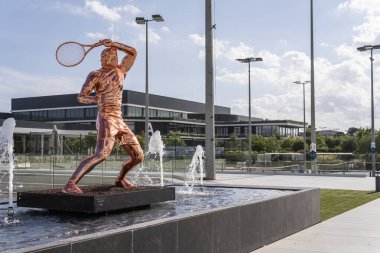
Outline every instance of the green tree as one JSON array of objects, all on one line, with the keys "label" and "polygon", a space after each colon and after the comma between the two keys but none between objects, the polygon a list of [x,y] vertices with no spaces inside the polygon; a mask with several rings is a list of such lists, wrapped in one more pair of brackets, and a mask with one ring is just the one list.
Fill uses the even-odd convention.
[{"label": "green tree", "polygon": [[266,137],[265,140],[265,151],[268,152],[278,152],[280,149],[280,141],[275,137],[277,136],[273,136],[269,137]]},{"label": "green tree", "polygon": [[360,154],[365,154],[369,152],[371,141],[371,129],[365,128],[367,129],[361,128],[359,128],[355,136],[356,147],[356,151]]},{"label": "green tree", "polygon": [[88,149],[92,148],[95,149],[97,141],[97,134],[95,133],[89,132],[89,134],[83,137],[82,144],[82,152],[84,152]]},{"label": "green tree", "polygon": [[303,151],[304,149],[304,142],[302,137],[302,139],[300,138],[294,138],[294,140],[292,146],[292,150],[293,152],[297,152],[301,150]]},{"label": "green tree", "polygon": [[185,141],[181,138],[180,134],[177,132],[170,131],[166,136],[166,138],[164,140],[165,145],[172,146],[186,146],[186,145]]},{"label": "green tree", "polygon": [[347,131],[347,135],[354,136],[355,134],[359,129],[354,127],[350,127]]},{"label": "green tree", "polygon": [[356,150],[356,145],[355,138],[352,136],[348,136],[342,136],[341,139],[341,152],[355,152]]},{"label": "green tree", "polygon": [[144,137],[145,135],[143,134],[141,135],[135,135],[140,145],[143,150],[145,149],[145,137]]},{"label": "green tree", "polygon": [[283,140],[282,140],[281,144],[281,148],[283,151],[287,151],[289,152],[293,150],[293,145],[295,141],[295,138],[287,138]]},{"label": "green tree", "polygon": [[341,150],[341,138],[339,137],[334,136],[330,136],[326,138],[325,137],[325,142],[328,149],[328,152],[340,152]]},{"label": "green tree", "polygon": [[64,138],[64,141],[67,146],[66,149],[70,154],[78,154],[80,150],[80,139],[76,137],[68,137]]},{"label": "green tree", "polygon": [[252,150],[258,152],[262,152],[266,151],[266,145],[265,138],[259,135],[252,135]]}]

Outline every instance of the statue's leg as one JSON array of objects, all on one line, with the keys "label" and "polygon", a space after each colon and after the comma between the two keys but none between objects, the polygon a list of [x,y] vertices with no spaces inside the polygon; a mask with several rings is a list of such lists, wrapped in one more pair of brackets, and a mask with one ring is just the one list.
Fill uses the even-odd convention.
[{"label": "statue's leg", "polygon": [[130,182],[128,181],[125,176],[133,167],[143,161],[144,157],[144,153],[139,144],[124,144],[120,146],[127,152],[130,157],[123,163],[121,171],[119,173],[115,182],[115,185],[121,187],[128,188],[132,188],[135,186]]},{"label": "statue's leg", "polygon": [[97,144],[96,149],[95,155],[89,157],[83,160],[79,165],[65,186],[62,190],[63,193],[83,193],[77,185],[77,184],[83,176],[89,172],[97,165],[107,158],[110,153],[111,152],[115,142],[113,138],[109,138],[102,140],[98,140]]}]

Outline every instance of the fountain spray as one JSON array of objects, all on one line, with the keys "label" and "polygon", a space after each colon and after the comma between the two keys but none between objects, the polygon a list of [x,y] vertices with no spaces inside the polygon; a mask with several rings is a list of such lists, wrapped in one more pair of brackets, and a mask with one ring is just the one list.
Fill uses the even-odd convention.
[{"label": "fountain spray", "polygon": [[3,123],[2,130],[0,134],[0,163],[2,163],[6,156],[7,153],[8,157],[8,162],[9,184],[8,189],[9,187],[9,199],[8,216],[13,216],[14,212],[13,207],[13,171],[14,167],[13,150],[13,135],[14,129],[16,124],[14,119],[12,118],[7,118]]},{"label": "fountain spray", "polygon": [[160,131],[155,131],[153,135],[150,138],[149,144],[149,148],[148,153],[153,154],[157,154],[159,155],[160,163],[160,175],[161,183],[160,183],[162,187],[164,186],[163,173],[163,156],[165,152],[164,151],[164,146],[163,142],[161,138]]}]

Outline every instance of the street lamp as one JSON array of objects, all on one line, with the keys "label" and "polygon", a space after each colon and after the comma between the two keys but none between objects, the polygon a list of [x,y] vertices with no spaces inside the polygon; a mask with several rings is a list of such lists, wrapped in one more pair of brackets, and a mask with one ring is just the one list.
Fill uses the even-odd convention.
[{"label": "street lamp", "polygon": [[248,92],[249,98],[249,119],[248,138],[249,143],[248,150],[249,148],[248,166],[251,166],[252,164],[252,150],[251,143],[252,139],[251,138],[252,134],[251,117],[251,93],[250,74],[250,63],[252,62],[263,61],[263,59],[261,58],[256,58],[251,57],[247,58],[241,59],[236,59],[238,62],[243,63],[248,63],[248,80],[249,88]]},{"label": "street lamp", "polygon": [[372,176],[375,176],[376,168],[376,149],[375,140],[374,119],[374,101],[373,80],[373,60],[374,62],[373,54],[373,50],[378,49],[380,49],[380,45],[364,45],[366,46],[358,47],[357,50],[360,51],[370,51],[370,58],[369,58],[371,62],[371,137],[371,143],[372,163]]},{"label": "street lamp", "polygon": [[307,147],[306,140],[306,121],[305,104],[305,85],[306,83],[310,83],[310,81],[296,81],[293,83],[298,84],[302,84],[303,86],[303,130],[304,150],[304,172],[306,169],[306,151]]},{"label": "street lamp", "polygon": [[164,20],[162,16],[158,14],[154,14],[156,15],[152,15],[152,19],[147,19],[143,17],[136,17],[136,19],[135,20],[137,24],[145,24],[146,32],[146,76],[145,95],[145,149],[148,150],[149,140],[149,94],[148,73],[148,24],[150,21],[163,22]]}]

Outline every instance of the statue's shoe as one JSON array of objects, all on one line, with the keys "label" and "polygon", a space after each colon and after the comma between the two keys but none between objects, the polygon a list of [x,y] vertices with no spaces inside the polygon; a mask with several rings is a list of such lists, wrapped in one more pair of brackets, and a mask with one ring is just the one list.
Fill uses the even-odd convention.
[{"label": "statue's shoe", "polygon": [[122,187],[127,189],[132,188],[136,188],[136,186],[130,182],[125,178],[121,180],[117,180],[116,179],[115,184],[117,187]]},{"label": "statue's shoe", "polygon": [[83,193],[81,189],[72,181],[70,180],[64,187],[64,189],[63,187],[61,191],[62,193],[71,194],[81,194]]}]

